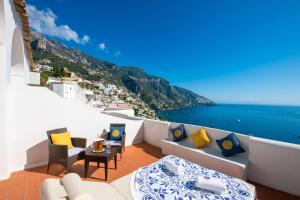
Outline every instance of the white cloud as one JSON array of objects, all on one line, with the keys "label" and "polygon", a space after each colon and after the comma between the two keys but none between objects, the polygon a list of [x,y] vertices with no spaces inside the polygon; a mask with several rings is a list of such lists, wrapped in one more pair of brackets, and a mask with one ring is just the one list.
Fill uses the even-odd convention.
[{"label": "white cloud", "polygon": [[89,42],[90,38],[88,35],[84,35],[82,39],[81,38],[81,43],[83,44],[87,44],[85,43]]},{"label": "white cloud", "polygon": [[121,52],[120,51],[116,49],[114,52],[114,56],[117,57],[121,56]]},{"label": "white cloud", "polygon": [[78,35],[78,34],[67,25],[57,25],[56,22],[57,16],[50,9],[40,10],[39,10],[33,5],[28,4],[26,7],[29,14],[29,21],[30,25],[33,30],[46,35],[59,38],[62,39],[75,42],[79,44],[85,44],[90,40],[89,36],[85,35],[81,38]]},{"label": "white cloud", "polygon": [[105,43],[100,43],[99,46],[100,49],[103,50],[107,47],[106,46]]}]

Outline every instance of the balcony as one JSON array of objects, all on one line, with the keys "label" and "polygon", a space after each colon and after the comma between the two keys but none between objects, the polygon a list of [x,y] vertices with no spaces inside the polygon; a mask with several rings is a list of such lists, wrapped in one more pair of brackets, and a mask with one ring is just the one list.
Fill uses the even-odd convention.
[{"label": "balcony", "polygon": [[[5,115],[5,136],[1,143],[1,166],[0,175],[9,178],[0,182],[0,200],[10,196],[14,199],[38,199],[38,190],[44,180],[49,177],[62,177],[64,169],[60,165],[50,167],[50,175],[46,174],[46,166],[48,158],[48,151],[46,130],[64,127],[69,129],[73,137],[87,137],[87,144],[91,144],[97,133],[101,132],[104,128],[108,130],[110,123],[126,123],[126,150],[122,160],[118,160],[118,169],[109,169],[108,176],[108,183],[141,167],[154,162],[161,158],[163,150],[161,144],[162,140],[168,137],[168,129],[175,123],[144,119],[122,115],[115,116],[102,113],[86,105],[67,101],[54,94],[46,88],[40,87],[15,85],[8,87]],[[300,166],[299,158],[300,146],[292,144],[248,136],[242,136],[247,138],[249,159],[246,180],[255,185],[259,199],[297,199],[300,195],[298,187],[300,178],[299,170]],[[88,180],[97,181],[104,181],[104,171],[103,166],[98,170],[95,163],[88,175]],[[71,167],[72,171],[83,177],[84,168],[83,162],[79,161]],[[206,128],[209,134],[229,134],[226,131]],[[202,127],[187,124],[184,126],[191,130]],[[222,165],[217,166],[222,169]]]}]

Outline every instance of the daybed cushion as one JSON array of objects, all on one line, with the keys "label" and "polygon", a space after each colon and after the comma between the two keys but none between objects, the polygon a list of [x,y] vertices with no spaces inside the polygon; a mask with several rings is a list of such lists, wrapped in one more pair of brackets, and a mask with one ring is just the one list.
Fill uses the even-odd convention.
[{"label": "daybed cushion", "polygon": [[112,186],[121,194],[123,198],[127,200],[131,200],[132,198],[131,192],[130,190],[130,186],[131,178],[133,174],[134,173],[131,173],[116,180],[112,182],[111,183]]},{"label": "daybed cushion", "polygon": [[[102,198],[100,199],[113,200],[124,200],[124,198],[115,190],[113,186],[107,183],[97,182],[83,181],[83,185],[86,192],[95,200],[99,199],[100,196]],[[61,183],[60,179],[48,179],[43,182],[43,183],[40,189],[40,199],[43,200],[68,200],[67,194],[62,184]]]},{"label": "daybed cushion", "polygon": [[90,194],[94,199],[95,200],[99,199],[100,196],[102,198],[100,199],[111,200],[124,200],[124,198],[117,192],[113,186],[107,183],[98,182],[84,181],[83,183],[86,190],[88,194]]},{"label": "daybed cushion", "polygon": [[64,188],[61,184],[59,179],[46,179],[43,183],[40,189],[40,199],[43,200],[65,200],[67,196],[67,194]]}]

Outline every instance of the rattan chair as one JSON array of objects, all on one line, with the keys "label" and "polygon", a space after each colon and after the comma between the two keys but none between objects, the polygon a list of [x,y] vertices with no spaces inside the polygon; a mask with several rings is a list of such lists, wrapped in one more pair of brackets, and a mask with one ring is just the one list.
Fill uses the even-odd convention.
[{"label": "rattan chair", "polygon": [[106,130],[103,131],[102,138],[108,141],[109,142],[111,142],[111,146],[114,148],[117,148],[118,153],[120,154],[120,158],[122,159],[122,153],[125,152],[125,143],[126,135],[125,128],[125,124],[110,124],[110,127],[123,127],[124,129],[124,134],[119,142],[113,142],[109,140],[108,140],[110,132],[106,132]]},{"label": "rattan chair", "polygon": [[60,134],[58,133],[63,133],[67,131],[67,128],[58,128],[60,129],[49,130],[47,131],[48,141],[49,154],[47,172],[48,174],[50,166],[53,163],[57,163],[62,165],[65,167],[67,172],[68,172],[70,166],[75,162],[84,158],[84,150],[86,147],[86,139],[84,138],[76,138],[72,137],[71,140],[74,147],[70,149],[68,149],[67,145],[59,145],[53,144],[51,137],[51,134],[55,133]]}]

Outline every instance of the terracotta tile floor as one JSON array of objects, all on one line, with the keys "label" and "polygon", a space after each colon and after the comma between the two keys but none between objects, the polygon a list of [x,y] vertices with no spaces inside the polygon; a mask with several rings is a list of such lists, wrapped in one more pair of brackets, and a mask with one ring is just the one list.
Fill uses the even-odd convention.
[{"label": "terracotta tile floor", "polygon": [[[32,200],[39,199],[39,195],[38,190],[43,181],[47,178],[57,178],[62,177],[64,168],[58,165],[52,164],[50,170],[50,175],[46,174],[46,166],[36,168],[29,170],[14,172],[9,179],[0,182],[0,200]],[[121,161],[118,156],[118,167],[115,171],[113,161],[109,162],[108,179],[108,183],[118,178],[128,174],[141,167],[153,163],[162,157],[161,149],[145,143],[140,144],[134,145],[127,147],[122,159]],[[292,196],[282,192],[254,183],[251,183],[256,186],[259,200],[286,200],[293,200],[300,199],[299,197]],[[102,164],[98,170],[96,163],[90,163],[90,166],[87,180],[98,181],[104,181],[104,169]],[[82,177],[84,177],[84,169],[82,161],[79,161],[71,167],[71,171],[78,173]]]}]

